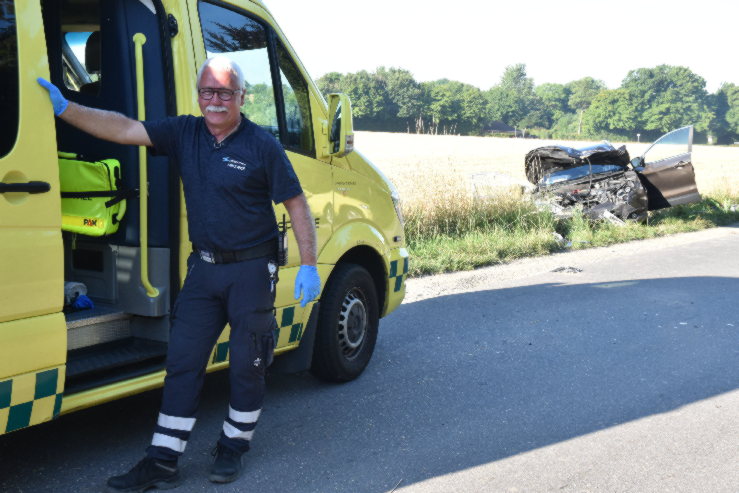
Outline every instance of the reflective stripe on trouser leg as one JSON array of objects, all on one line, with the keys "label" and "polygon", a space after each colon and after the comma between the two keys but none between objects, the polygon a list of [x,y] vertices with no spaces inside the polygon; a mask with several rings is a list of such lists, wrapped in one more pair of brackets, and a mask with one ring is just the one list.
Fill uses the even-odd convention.
[{"label": "reflective stripe on trouser leg", "polygon": [[169,449],[179,454],[183,453],[186,447],[189,436],[195,423],[195,418],[186,418],[170,416],[160,413],[157,422],[156,428],[151,443],[152,447],[160,447]]},{"label": "reflective stripe on trouser leg", "polygon": [[249,412],[241,412],[235,410],[229,405],[229,414],[223,425],[223,434],[230,439],[251,440],[259,416],[262,409]]}]

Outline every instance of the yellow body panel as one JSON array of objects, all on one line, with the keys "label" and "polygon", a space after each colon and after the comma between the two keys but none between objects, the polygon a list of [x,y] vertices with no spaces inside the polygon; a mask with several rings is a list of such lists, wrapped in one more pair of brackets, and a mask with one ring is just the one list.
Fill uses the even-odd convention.
[{"label": "yellow body panel", "polygon": [[20,112],[18,138],[11,152],[0,159],[0,181],[7,183],[23,183],[31,181],[49,182],[51,188],[50,192],[37,194],[19,193],[0,194],[0,298],[0,322],[60,311],[63,300],[62,281],[61,208],[59,198],[59,181],[56,156],[54,118],[47,94],[36,82],[37,77],[48,77],[43,26],[37,2],[16,2],[16,16],[18,24],[19,78],[20,108],[36,108],[33,112]]}]

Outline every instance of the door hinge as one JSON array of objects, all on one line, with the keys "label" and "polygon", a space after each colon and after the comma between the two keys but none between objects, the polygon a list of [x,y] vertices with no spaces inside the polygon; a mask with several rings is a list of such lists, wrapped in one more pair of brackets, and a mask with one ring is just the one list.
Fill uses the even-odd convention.
[{"label": "door hinge", "polygon": [[178,25],[177,19],[172,14],[168,14],[167,21],[167,26],[169,35],[171,38],[176,36],[177,35],[179,30]]}]

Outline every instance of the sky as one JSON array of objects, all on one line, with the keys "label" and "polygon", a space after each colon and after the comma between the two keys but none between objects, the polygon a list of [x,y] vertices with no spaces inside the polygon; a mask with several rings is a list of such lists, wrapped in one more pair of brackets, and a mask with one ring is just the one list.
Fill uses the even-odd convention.
[{"label": "sky", "polygon": [[522,62],[536,85],[549,82],[564,83],[587,76],[602,80],[611,89],[618,88],[629,70],[663,64],[686,66],[706,80],[708,92],[715,92],[723,82],[739,83],[739,3],[735,0],[703,0],[696,2],[653,0],[522,0],[507,2],[491,0],[456,0],[448,2],[408,0],[264,0],[313,79],[332,71],[346,73],[364,70],[372,72],[380,66],[408,69],[418,82],[445,78],[468,83],[485,90],[498,83],[506,67]]}]

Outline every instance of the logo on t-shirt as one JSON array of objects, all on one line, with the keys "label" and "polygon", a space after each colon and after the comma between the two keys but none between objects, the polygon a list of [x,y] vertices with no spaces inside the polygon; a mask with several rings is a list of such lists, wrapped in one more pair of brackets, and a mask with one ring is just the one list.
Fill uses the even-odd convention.
[{"label": "logo on t-shirt", "polygon": [[224,164],[229,167],[240,171],[244,171],[245,170],[247,166],[246,164],[242,162],[229,157],[223,157],[222,159]]}]

